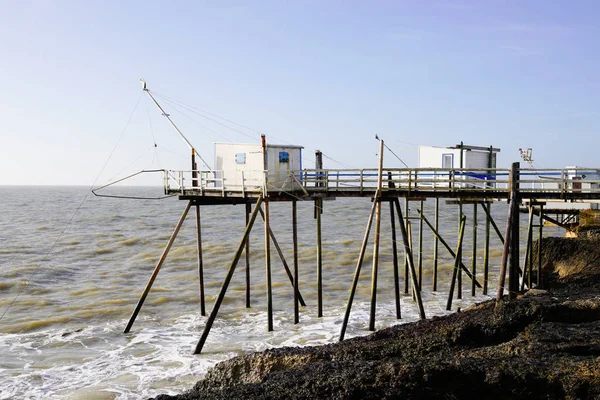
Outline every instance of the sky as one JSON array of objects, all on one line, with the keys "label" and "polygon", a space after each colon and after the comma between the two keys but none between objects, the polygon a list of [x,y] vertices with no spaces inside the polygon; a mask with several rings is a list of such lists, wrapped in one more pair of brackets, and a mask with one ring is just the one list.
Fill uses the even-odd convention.
[{"label": "sky", "polygon": [[[141,89],[140,77],[202,157],[213,168],[213,142],[258,143],[263,132],[269,143],[304,145],[305,166],[310,168],[316,148],[325,153],[324,168],[375,168],[378,162],[376,133],[396,155],[413,168],[418,164],[418,145],[452,146],[458,143],[499,147],[498,167],[520,160],[518,148],[532,148],[536,168],[558,168],[570,165],[599,167],[600,71],[600,1],[483,0],[479,1],[301,1],[84,1],[0,0],[0,185],[102,185],[144,169],[189,169],[189,148]],[[385,167],[403,166],[390,151],[384,154]],[[162,184],[161,177],[151,174],[153,183]]]}]

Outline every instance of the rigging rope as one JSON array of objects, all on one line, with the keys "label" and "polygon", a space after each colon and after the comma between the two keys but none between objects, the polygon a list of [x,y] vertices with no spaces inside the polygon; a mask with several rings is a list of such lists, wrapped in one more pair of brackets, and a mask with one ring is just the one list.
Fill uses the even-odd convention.
[{"label": "rigging rope", "polygon": [[90,185],[83,198],[70,218],[44,255],[41,261],[27,277],[26,284],[22,286],[13,299],[7,306],[0,317],[0,321],[4,318],[7,313],[12,307],[25,290],[29,283],[39,271],[41,267],[46,261],[49,255],[55,247],[73,221],[75,217],[80,210],[87,199],[93,188],[108,164],[131,122],[134,114],[137,109],[143,93],[141,93],[136,102],[134,109],[130,115],[125,127],[121,133],[108,158],[92,184]]}]

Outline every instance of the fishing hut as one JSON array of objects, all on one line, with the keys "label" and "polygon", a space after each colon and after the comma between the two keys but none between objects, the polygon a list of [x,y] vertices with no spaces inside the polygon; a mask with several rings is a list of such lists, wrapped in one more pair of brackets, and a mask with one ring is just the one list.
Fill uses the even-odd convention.
[{"label": "fishing hut", "polygon": [[[260,143],[240,144],[219,143],[215,145],[215,165],[211,169],[154,98],[144,82],[144,90],[150,97],[191,149],[191,169],[184,171],[164,170],[164,189],[166,194],[179,196],[186,206],[125,328],[129,333],[191,207],[196,213],[198,268],[201,314],[206,315],[204,288],[200,207],[221,204],[245,204],[246,227],[240,234],[240,240],[195,350],[196,354],[201,352],[224,299],[236,268],[244,255],[246,279],[246,306],[250,307],[250,233],[259,215],[264,224],[264,260],[267,297],[267,330],[273,331],[272,264],[271,252],[274,248],[294,290],[294,322],[299,323],[299,306],[305,306],[299,285],[297,201],[314,202],[315,233],[317,254],[315,267],[317,274],[317,305],[319,318],[323,315],[322,263],[323,259],[321,221],[324,200],[334,200],[338,197],[370,198],[372,203],[369,215],[365,217],[365,230],[349,291],[348,300],[339,338],[344,338],[368,243],[372,234],[373,246],[369,330],[375,330],[375,313],[377,298],[382,207],[389,207],[396,307],[396,317],[400,319],[400,272],[404,269],[404,293],[411,291],[421,318],[427,317],[422,300],[422,247],[425,225],[434,237],[433,291],[437,290],[437,253],[440,246],[454,259],[447,306],[450,311],[454,295],[460,298],[463,275],[470,280],[473,296],[479,287],[486,295],[488,288],[489,246],[492,228],[504,246],[498,281],[497,302],[502,300],[505,289],[511,299],[526,287],[540,286],[541,257],[538,257],[537,280],[533,279],[532,246],[534,227],[538,227],[538,241],[542,239],[543,220],[549,220],[543,208],[547,201],[558,200],[565,202],[600,200],[600,181],[597,170],[538,170],[521,168],[520,163],[513,163],[509,170],[495,167],[498,148],[461,145],[446,148],[420,146],[419,151],[419,168],[384,168],[384,150],[391,151],[379,137],[379,162],[376,168],[348,169],[324,169],[320,150],[315,152],[315,169],[305,169],[302,164],[302,146],[269,144],[263,134]],[[269,204],[274,201],[290,203],[291,208],[293,259],[288,263],[270,226]],[[438,216],[440,198],[459,204],[456,245],[453,249],[440,234]],[[463,263],[462,244],[468,221],[461,208],[468,204],[474,207],[470,224],[473,228],[471,269]],[[521,204],[526,204],[529,214],[527,249],[524,264],[520,261],[519,236],[519,213]],[[480,207],[485,212],[485,226],[483,272],[477,269],[477,211]],[[508,201],[510,206],[504,235],[492,217],[490,210],[493,201]],[[411,220],[419,220],[419,239],[417,247],[412,245]],[[433,217],[424,215],[423,201],[435,198],[435,212]],[[408,216],[409,202],[419,202],[418,216]],[[539,225],[532,224],[535,209],[539,216]],[[205,169],[198,168],[197,158],[205,164]],[[399,255],[399,250],[404,250],[403,263]],[[405,204],[403,212],[400,201],[403,197]],[[417,265],[414,260],[414,253],[419,255]]]}]

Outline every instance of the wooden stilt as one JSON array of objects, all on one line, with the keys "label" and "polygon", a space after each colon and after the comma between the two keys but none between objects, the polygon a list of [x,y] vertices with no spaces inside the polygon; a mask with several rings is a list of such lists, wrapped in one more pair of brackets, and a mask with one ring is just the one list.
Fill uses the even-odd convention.
[{"label": "wooden stilt", "polygon": [[423,213],[424,202],[422,199],[420,202],[420,215],[419,226],[418,249],[419,254],[418,267],[418,276],[419,288],[422,288],[423,270],[423,221],[422,217]]},{"label": "wooden stilt", "polygon": [[511,173],[512,177],[511,186],[511,203],[516,203],[513,209],[514,213],[512,216],[512,228],[510,244],[510,258],[509,281],[509,299],[514,299],[518,295],[519,289],[519,278],[521,271],[519,265],[520,259],[519,248],[520,244],[519,237],[520,232],[519,215],[519,205],[521,200],[519,194],[519,167],[520,163],[517,162],[512,164]]},{"label": "wooden stilt", "polygon": [[270,251],[270,237],[269,233],[270,231],[269,206],[269,202],[267,198],[265,198],[264,203],[264,211],[265,239],[265,255],[266,277],[267,301],[267,314],[268,324],[267,329],[269,332],[273,331],[273,311],[272,288],[271,262]]},{"label": "wooden stilt", "polygon": [[370,232],[374,214],[375,214],[376,204],[377,204],[374,200],[372,206],[363,239],[354,275],[353,280],[348,299],[344,318],[340,332],[339,341],[343,341],[347,327],[352,305],[361,271],[362,266]]},{"label": "wooden stilt", "polygon": [[[457,294],[457,299],[462,299],[462,271],[459,269],[457,272],[458,285]],[[462,199],[459,200],[458,219],[458,225],[459,233],[460,233],[462,217],[463,217],[463,210]],[[459,253],[457,251],[456,256],[461,264],[462,264],[462,246]]]},{"label": "wooden stilt", "polygon": [[[476,278],[477,254],[477,227],[478,223],[477,222],[477,203],[474,203],[473,208],[473,220],[472,243],[472,275]],[[475,281],[473,278],[471,288],[471,295],[475,297],[476,291]]]},{"label": "wooden stilt", "polygon": [[203,332],[200,339],[195,348],[194,354],[199,354],[201,352],[224,298],[227,290],[236,268],[238,262],[244,249],[245,244],[249,237],[250,232],[258,214],[263,198],[261,195],[258,199],[253,212],[246,227],[240,243],[232,261],[217,298],[209,316]]},{"label": "wooden stilt", "polygon": [[[295,287],[295,283],[293,274],[290,270],[289,266],[285,259],[284,255],[274,234],[272,230],[269,225],[269,235],[274,246],[282,263],[287,276],[291,283],[293,287]],[[300,292],[297,292],[298,300],[302,306],[306,306],[304,301]],[[261,209],[259,211],[264,222],[266,222],[265,215]]]},{"label": "wooden stilt", "polygon": [[128,333],[136,319],[138,314],[141,309],[146,298],[163,264],[186,217],[191,207],[191,200],[187,205],[180,218],[157,264],[132,314],[124,331],[124,333]]},{"label": "wooden stilt", "polygon": [[425,320],[426,316],[422,301],[420,290],[418,286],[418,281],[414,265],[412,254],[412,250],[409,245],[408,239],[408,235],[405,227],[402,223],[403,220],[402,213],[398,199],[395,199],[395,204],[398,217],[400,223],[401,231],[403,239],[405,251],[408,256],[409,267],[413,288],[413,292],[416,298],[418,306],[420,318]]},{"label": "wooden stilt", "polygon": [[399,274],[398,267],[399,269],[397,246],[396,232],[395,219],[395,214],[393,201],[389,201],[390,209],[391,228],[392,248],[393,271],[394,287],[395,298],[396,312],[396,318],[401,320],[400,288],[399,285]]},{"label": "wooden stilt", "polygon": [[521,290],[523,292],[526,280],[528,289],[532,288],[531,276],[532,270],[531,265],[531,261],[533,230],[533,206],[529,205],[528,225],[527,238],[525,257],[523,268],[524,273],[523,278],[521,282]]},{"label": "wooden stilt", "polygon": [[[486,295],[488,294],[488,288],[489,266],[489,255],[490,233],[490,229],[491,221],[490,217],[486,212],[485,240],[484,251],[484,273],[483,290],[483,294]],[[488,208],[492,204],[488,202]],[[483,207],[485,203],[481,203]]]},{"label": "wooden stilt", "polygon": [[[250,263],[250,236],[245,244],[245,267],[246,289],[246,308],[251,308],[251,286]],[[252,211],[252,207],[250,203],[246,203],[245,207],[246,225],[247,226],[249,222],[251,213]]]},{"label": "wooden stilt", "polygon": [[293,248],[293,253],[294,275],[293,279],[294,287],[294,323],[297,324],[299,323],[299,279],[298,256],[298,251],[297,228],[297,201],[293,199],[292,204],[292,226]]},{"label": "wooden stilt", "polygon": [[200,206],[196,204],[196,215],[197,237],[197,247],[199,286],[201,315],[204,316],[206,315],[205,304],[205,299],[203,266],[202,245],[201,231],[201,227]]},{"label": "wooden stilt", "polygon": [[485,203],[481,203],[483,209],[486,214],[487,218],[488,218],[490,223],[494,229],[502,245],[503,244],[504,246],[504,238],[494,220],[491,214],[491,202],[488,202],[487,206]]},{"label": "wooden stilt", "polygon": [[454,287],[455,289],[455,282],[459,273],[459,266],[461,263],[460,259],[458,256],[460,253],[462,245],[464,233],[464,229],[466,221],[466,216],[461,217],[461,223],[460,227],[457,247],[455,261],[449,294],[446,310],[450,311],[452,306]]},{"label": "wooden stilt", "polygon": [[380,232],[381,218],[381,200],[380,202],[382,188],[384,141],[380,139],[378,179],[378,184],[376,193],[373,200],[376,202],[375,227],[373,253],[372,273],[371,296],[370,314],[369,325],[369,330],[374,332],[375,328],[376,300],[377,294],[378,263],[379,259]]},{"label": "wooden stilt", "polygon": [[323,317],[323,297],[322,293],[323,289],[322,282],[322,236],[321,225],[322,203],[322,199],[316,199],[317,208],[316,213],[317,214],[316,225],[317,254],[317,280],[318,302],[318,317]]},{"label": "wooden stilt", "polygon": [[544,222],[543,217],[543,205],[540,205],[540,210],[538,240],[538,249],[537,257],[538,255],[537,277],[536,281],[538,289],[542,287],[542,282],[541,278],[542,272],[542,254],[543,232],[543,226]]},{"label": "wooden stilt", "polygon": [[[409,245],[411,250],[411,254],[414,254],[412,253],[413,247],[412,226],[412,225],[411,221],[407,221],[407,233]],[[413,301],[417,300],[416,299],[415,288],[413,285],[411,293]],[[417,277],[417,284],[418,282],[418,275]],[[408,259],[408,254],[407,257]]]},{"label": "wooden stilt", "polygon": [[[438,253],[439,241],[438,237],[434,233],[433,254],[433,285],[432,290],[437,292],[438,268]],[[435,230],[438,231],[439,229],[439,198],[435,198],[435,207],[434,218]]]},{"label": "wooden stilt", "polygon": [[506,277],[506,269],[507,265],[510,246],[511,226],[512,222],[513,206],[513,202],[511,202],[508,213],[507,223],[505,235],[505,239],[503,247],[503,252],[502,256],[500,273],[498,281],[498,287],[496,301],[498,302],[502,300],[503,294]]},{"label": "wooden stilt", "polygon": [[[409,294],[409,281],[410,283],[409,274],[409,268],[408,255],[405,250],[404,277],[404,294]],[[405,220],[400,222],[405,226],[405,230],[409,230],[409,200],[407,196],[405,199]],[[412,247],[412,243],[410,243],[411,249]]]},{"label": "wooden stilt", "polygon": [[[427,218],[423,215],[423,220],[434,234],[438,238],[440,242],[446,249],[452,258],[457,258],[455,253],[439,233],[432,225]],[[482,286],[461,261],[460,263],[460,267],[465,274],[471,279],[475,281],[476,288],[481,288]]]}]

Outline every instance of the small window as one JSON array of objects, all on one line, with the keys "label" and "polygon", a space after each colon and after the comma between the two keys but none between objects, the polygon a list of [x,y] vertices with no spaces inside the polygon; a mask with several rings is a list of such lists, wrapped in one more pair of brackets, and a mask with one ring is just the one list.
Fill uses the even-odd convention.
[{"label": "small window", "polygon": [[446,168],[449,169],[454,167],[453,164],[453,154],[443,154],[442,157],[443,157],[442,162],[442,168]]},{"label": "small window", "polygon": [[245,164],[246,162],[246,153],[238,153],[236,154],[235,155],[235,160],[236,164]]},{"label": "small window", "polygon": [[282,163],[289,163],[289,153],[287,152],[279,152],[279,162]]}]

